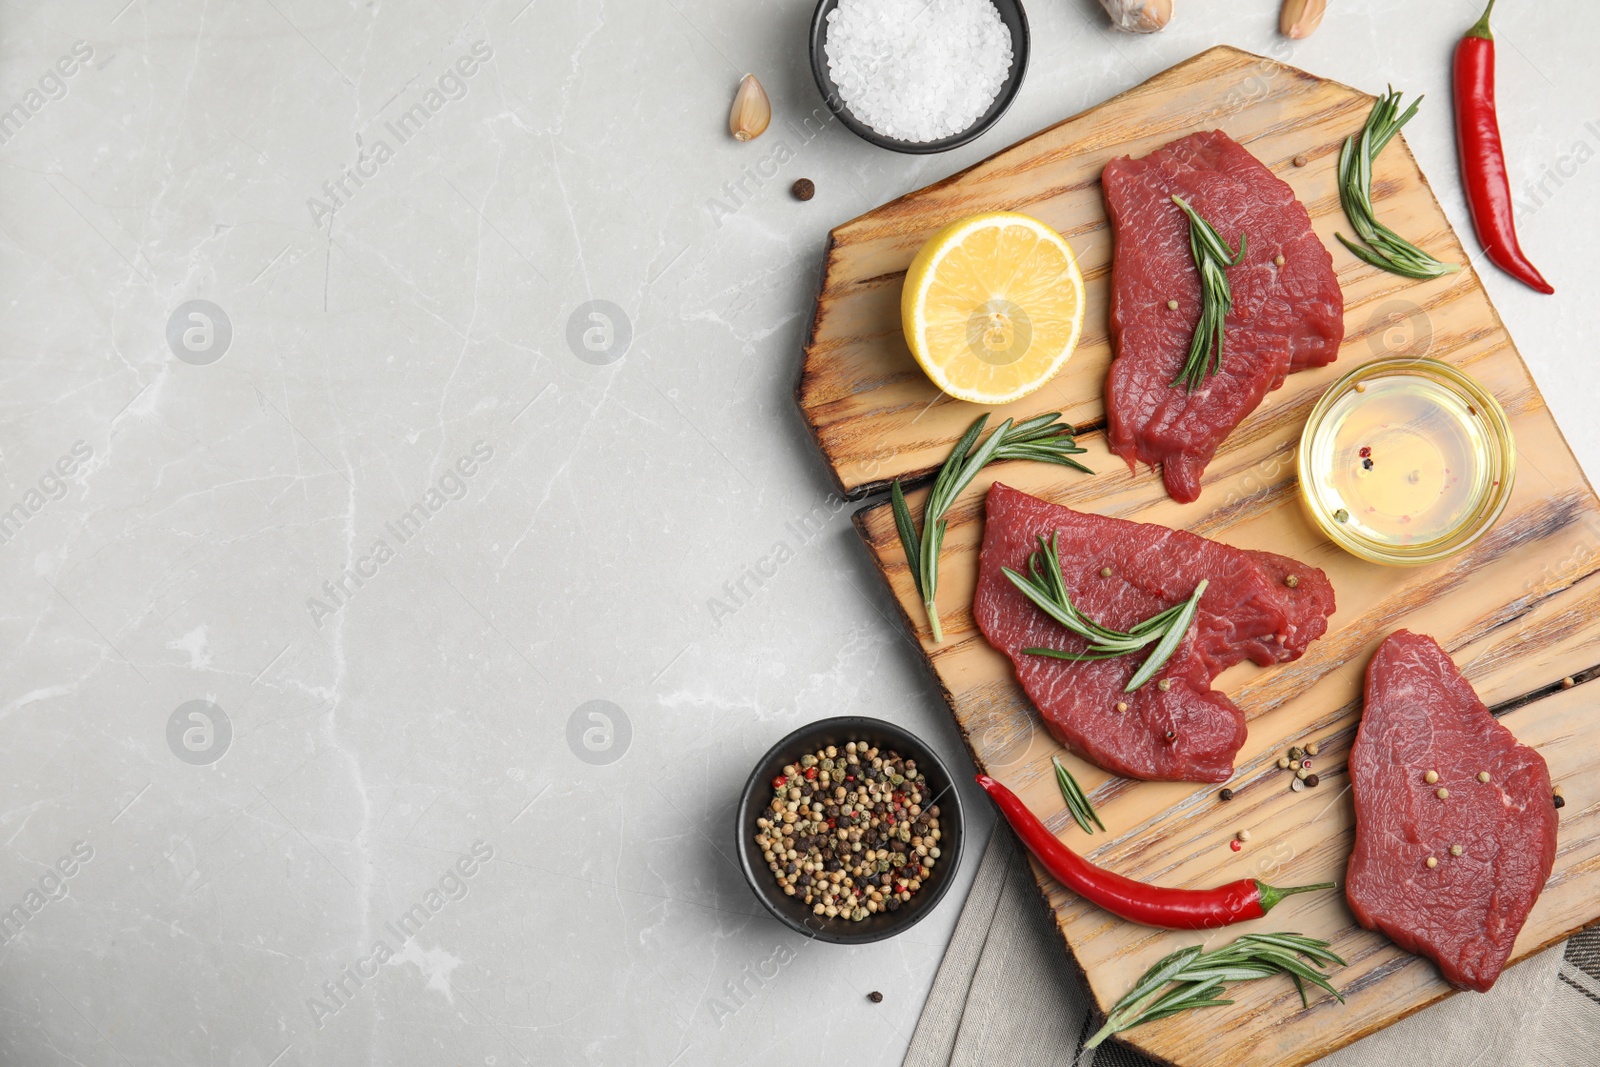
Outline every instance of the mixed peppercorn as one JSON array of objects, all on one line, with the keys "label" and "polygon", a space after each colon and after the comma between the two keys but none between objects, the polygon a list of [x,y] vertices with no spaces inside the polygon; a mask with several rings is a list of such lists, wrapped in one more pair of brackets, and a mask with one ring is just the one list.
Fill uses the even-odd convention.
[{"label": "mixed peppercorn", "polygon": [[841,748],[831,745],[803,756],[772,779],[773,798],[764,817],[758,819],[756,841],[785,895],[801,899],[816,915],[862,921],[872,914],[896,911],[920,889],[940,856],[939,806],[925,806],[926,782],[911,759],[853,740]]},{"label": "mixed peppercorn", "polygon": [[1292,771],[1295,777],[1291,781],[1291,788],[1297,792],[1309,788],[1316,788],[1320,783],[1320,777],[1312,771],[1314,760],[1320,750],[1316,742],[1311,742],[1304,746],[1291,746],[1284,755],[1279,757],[1277,763],[1279,768]]}]

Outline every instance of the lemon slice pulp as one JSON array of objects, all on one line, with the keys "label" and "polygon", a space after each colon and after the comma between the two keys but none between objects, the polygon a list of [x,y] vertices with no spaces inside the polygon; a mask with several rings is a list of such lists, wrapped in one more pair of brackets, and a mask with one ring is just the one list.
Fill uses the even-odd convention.
[{"label": "lemon slice pulp", "polygon": [[1081,332],[1084,310],[1083,280],[1072,249],[1056,231],[1033,217],[1013,212],[987,212],[954,222],[932,236],[909,266],[902,295],[902,323],[908,346],[921,367],[940,390],[959,399],[987,405],[1006,404],[1038,390],[1055,376],[1074,351]]}]

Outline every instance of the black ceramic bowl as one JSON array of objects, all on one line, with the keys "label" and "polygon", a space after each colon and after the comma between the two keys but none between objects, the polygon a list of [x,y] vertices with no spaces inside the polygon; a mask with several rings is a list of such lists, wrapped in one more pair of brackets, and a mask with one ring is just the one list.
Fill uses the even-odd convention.
[{"label": "black ceramic bowl", "polygon": [[[959,869],[964,832],[962,803],[947,767],[929,747],[908,732],[888,722],[867,717],[845,716],[821,720],[802,727],[777,742],[756,764],[741,794],[735,831],[741,867],[758,900],[783,924],[807,936],[830,943],[863,944],[889,938],[915,925],[939,904]],[[831,744],[842,748],[850,740],[865,741],[881,749],[891,749],[916,762],[918,773],[924,776],[940,811],[940,857],[918,892],[897,911],[871,915],[861,922],[815,915],[801,900],[784,895],[757,846],[757,822],[772,800],[771,780],[806,753]]]},{"label": "black ceramic bowl", "polygon": [[983,134],[1000,119],[1018,94],[1027,69],[1030,47],[1028,23],[1020,0],[992,0],[1001,19],[1011,32],[1013,60],[1005,82],[989,108],[966,130],[946,138],[927,142],[910,142],[884,136],[856,118],[844,103],[829,73],[825,45],[827,30],[827,15],[837,7],[839,0],[820,0],[813,15],[810,36],[810,61],[815,81],[828,107],[848,129],[870,143],[899,152],[917,154],[935,154],[966,144]]}]

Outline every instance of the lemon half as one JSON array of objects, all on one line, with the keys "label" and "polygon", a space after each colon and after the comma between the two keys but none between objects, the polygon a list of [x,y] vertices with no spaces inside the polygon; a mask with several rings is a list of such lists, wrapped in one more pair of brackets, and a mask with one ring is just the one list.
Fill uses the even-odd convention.
[{"label": "lemon half", "polygon": [[902,295],[902,323],[908,347],[936,387],[955,398],[986,405],[1007,404],[1041,388],[1058,373],[1076,348],[1084,316],[1084,283],[1071,246],[1055,230],[1033,217],[1015,212],[987,212],[959,220],[938,231],[921,249],[908,269]]}]

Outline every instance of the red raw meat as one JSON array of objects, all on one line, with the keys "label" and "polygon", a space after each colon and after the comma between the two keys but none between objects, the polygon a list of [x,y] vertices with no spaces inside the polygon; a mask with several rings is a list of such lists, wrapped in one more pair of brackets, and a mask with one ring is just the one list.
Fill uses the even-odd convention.
[{"label": "red raw meat", "polygon": [[[1185,504],[1199,497],[1201,475],[1222,441],[1288,373],[1333,362],[1343,336],[1343,300],[1329,253],[1312,230],[1310,216],[1288,186],[1221,130],[1189,135],[1139,159],[1113,159],[1103,170],[1102,182],[1115,241],[1110,323],[1117,350],[1105,384],[1109,445],[1134,468],[1137,461],[1161,465],[1167,492]],[[1242,232],[1247,235],[1245,260],[1227,271],[1234,305],[1225,322],[1224,353],[1220,369],[1192,393],[1172,384],[1184,366],[1201,307],[1201,287],[1190,249],[1188,219],[1170,198],[1178,193],[1236,250]]]},{"label": "red raw meat", "polygon": [[[1405,950],[1432,957],[1452,986],[1488,991],[1505,965],[1517,936],[1551,872],[1557,844],[1557,818],[1546,761],[1496,720],[1434,639],[1402,630],[1386,638],[1367,667],[1364,714],[1348,761],[1356,813],[1356,842],[1347,870],[1346,895],[1360,924],[1383,932]],[[1438,772],[1437,783],[1424,781],[1429,770]],[[1452,844],[1462,846],[1461,856],[1451,855]]]},{"label": "red raw meat", "polygon": [[[1263,665],[1295,659],[1325,630],[1334,605],[1334,591],[1322,571],[1273,554],[1239,549],[1168,527],[1077,512],[997,483],[990,489],[973,616],[988,641],[1011,658],[1020,682],[1056,739],[1101,767],[1124,776],[1150,780],[1226,781],[1247,733],[1242,711],[1209,684],[1217,673],[1247,658]],[[1006,566],[1024,575],[1038,536],[1058,535],[1063,579],[1076,607],[1101,624],[1123,630],[1190,597],[1201,578],[1211,583],[1201,598],[1195,626],[1157,676],[1132,694],[1122,692],[1147,653],[1091,662],[1070,662],[1021,652],[1032,646],[1080,652],[1086,644],[1039,610],[1001,572]],[[1292,572],[1298,581],[1292,589],[1283,579]],[[1164,692],[1158,679],[1172,683]]]}]

